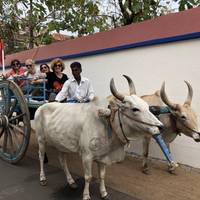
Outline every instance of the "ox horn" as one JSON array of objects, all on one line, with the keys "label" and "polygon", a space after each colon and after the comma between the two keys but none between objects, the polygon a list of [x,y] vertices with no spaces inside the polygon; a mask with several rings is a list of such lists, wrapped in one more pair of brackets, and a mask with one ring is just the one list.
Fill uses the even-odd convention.
[{"label": "ox horn", "polygon": [[113,95],[114,96],[121,101],[123,101],[125,96],[121,94],[117,91],[115,85],[113,77],[110,82],[110,88],[111,92]]},{"label": "ox horn", "polygon": [[165,82],[163,82],[160,92],[161,98],[165,104],[171,108],[171,109],[175,110],[176,108],[176,104],[175,104],[170,101],[169,100],[166,94],[165,89]]},{"label": "ox horn", "polygon": [[193,91],[192,87],[189,82],[185,81],[184,81],[187,85],[188,89],[188,93],[186,101],[185,100],[184,104],[191,105],[193,95]]},{"label": "ox horn", "polygon": [[123,75],[126,79],[127,80],[129,85],[129,89],[130,95],[134,95],[133,94],[135,95],[136,94],[136,90],[134,84],[132,80],[129,76],[125,75]]}]

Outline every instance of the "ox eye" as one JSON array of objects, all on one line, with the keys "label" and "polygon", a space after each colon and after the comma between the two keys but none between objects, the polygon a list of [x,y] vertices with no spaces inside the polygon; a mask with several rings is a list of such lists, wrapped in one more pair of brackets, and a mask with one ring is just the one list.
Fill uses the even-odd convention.
[{"label": "ox eye", "polygon": [[136,112],[141,111],[137,108],[133,108],[132,111],[134,112]]}]

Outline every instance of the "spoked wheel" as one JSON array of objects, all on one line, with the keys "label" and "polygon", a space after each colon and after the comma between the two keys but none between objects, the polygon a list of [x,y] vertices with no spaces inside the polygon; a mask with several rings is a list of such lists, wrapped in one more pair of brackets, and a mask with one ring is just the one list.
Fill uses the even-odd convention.
[{"label": "spoked wheel", "polygon": [[10,163],[14,164],[22,159],[27,149],[29,142],[31,128],[30,123],[30,119],[28,107],[25,99],[23,94],[21,90],[17,84],[11,81],[7,80],[1,80],[0,83],[0,157],[4,160]]}]

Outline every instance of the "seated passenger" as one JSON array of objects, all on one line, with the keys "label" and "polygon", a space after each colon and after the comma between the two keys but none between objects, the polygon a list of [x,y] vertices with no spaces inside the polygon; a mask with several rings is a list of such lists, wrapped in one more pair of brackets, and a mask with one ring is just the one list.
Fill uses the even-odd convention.
[{"label": "seated passenger", "polygon": [[46,77],[47,79],[47,88],[49,99],[50,101],[54,101],[56,96],[60,90],[61,90],[63,85],[68,78],[67,76],[63,71],[65,68],[65,66],[63,62],[60,58],[57,58],[52,61],[51,66],[52,72],[48,72]]},{"label": "seated passenger", "polygon": [[44,63],[40,65],[40,73],[45,73],[46,75],[49,71],[50,73],[50,69],[48,64]]},{"label": "seated passenger", "polygon": [[[25,93],[29,93],[29,94],[33,92],[34,90],[34,96],[38,96],[39,94],[40,93],[38,89],[34,89],[34,88],[37,84],[37,86],[42,86],[44,81],[44,79],[46,75],[46,74],[43,73],[43,74],[36,70],[35,66],[35,62],[31,59],[27,59],[25,62],[25,67],[26,65],[27,70],[24,74],[24,75],[27,80],[26,79],[26,84],[23,89],[23,90]],[[36,94],[37,92],[38,94]]]},{"label": "seated passenger", "polygon": [[5,77],[8,79],[14,80],[21,88],[23,86],[24,82],[25,81],[19,79],[24,76],[25,70],[22,66],[21,68],[21,64],[19,60],[18,59],[14,59],[13,61],[12,59],[10,66],[12,69],[5,74]]},{"label": "seated passenger", "polygon": [[45,73],[40,73],[40,72],[36,70],[35,66],[35,62],[31,59],[27,59],[25,62],[25,67],[26,65],[27,70],[24,74],[26,78],[30,79],[32,84],[34,84],[41,83],[42,81],[41,79],[45,78],[46,74],[45,76]]},{"label": "seated passenger", "polygon": [[65,102],[83,103],[91,101],[94,99],[94,91],[91,83],[88,78],[82,77],[81,76],[82,68],[80,63],[78,62],[73,62],[70,66],[72,72],[73,78],[71,78],[65,82],[62,89],[57,95],[55,99],[56,101],[60,102],[67,101]]}]

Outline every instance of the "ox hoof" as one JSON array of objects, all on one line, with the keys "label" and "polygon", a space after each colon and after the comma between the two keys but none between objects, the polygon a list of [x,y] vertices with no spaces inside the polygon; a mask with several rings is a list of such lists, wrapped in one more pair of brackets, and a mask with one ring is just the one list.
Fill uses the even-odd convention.
[{"label": "ox hoof", "polygon": [[168,170],[169,173],[173,175],[176,175],[176,169],[174,168],[169,167]]},{"label": "ox hoof", "polygon": [[149,169],[150,168],[143,168],[142,171],[145,175],[150,175],[151,173]]},{"label": "ox hoof", "polygon": [[168,172],[171,174],[175,174],[175,171],[176,169],[179,165],[176,163],[172,162],[169,166],[168,168]]},{"label": "ox hoof", "polygon": [[77,189],[78,187],[78,186],[75,182],[70,184],[69,183],[69,187],[72,189]]},{"label": "ox hoof", "polygon": [[100,198],[104,200],[109,200],[109,195],[107,194],[104,196]]},{"label": "ox hoof", "polygon": [[91,200],[91,198],[87,196],[88,197],[83,197],[83,200]]},{"label": "ox hoof", "polygon": [[46,186],[47,184],[47,180],[41,180],[40,183],[41,186]]}]

